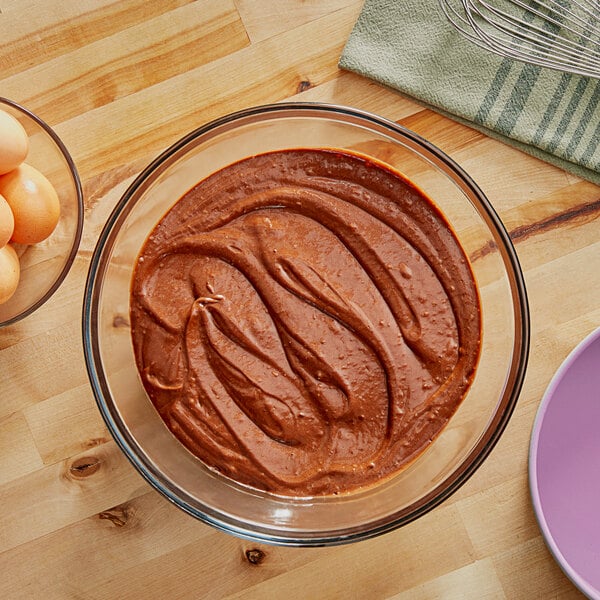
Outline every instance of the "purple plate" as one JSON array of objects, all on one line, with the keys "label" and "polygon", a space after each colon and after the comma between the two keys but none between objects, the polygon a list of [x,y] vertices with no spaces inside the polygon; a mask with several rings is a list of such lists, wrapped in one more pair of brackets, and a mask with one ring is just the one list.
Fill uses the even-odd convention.
[{"label": "purple plate", "polygon": [[546,544],[565,573],[579,589],[591,599],[600,600],[600,329],[597,329],[577,346],[559,368],[544,395],[534,423],[529,454],[529,478],[533,506]]}]

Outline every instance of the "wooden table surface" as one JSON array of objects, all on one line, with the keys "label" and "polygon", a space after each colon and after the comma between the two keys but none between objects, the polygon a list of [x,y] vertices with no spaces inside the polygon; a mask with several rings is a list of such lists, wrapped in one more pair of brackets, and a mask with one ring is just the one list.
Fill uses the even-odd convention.
[{"label": "wooden table surface", "polygon": [[[577,342],[600,325],[600,188],[434,113],[386,88],[336,67],[340,53],[362,6],[361,0],[159,0],[0,0],[0,93],[30,108],[56,128],[77,163],[85,191],[85,226],[80,250],[68,278],[50,301],[30,317],[0,331],[0,598],[11,599],[332,598],[406,599],[457,598],[582,598],[555,564],[540,535],[530,503],[527,478],[528,443],[536,410],[553,373]],[[453,497],[418,521],[375,539],[342,547],[309,549],[272,547],[241,540],[215,530],[185,515],[148,486],[117,448],[98,413],[86,375],[80,333],[82,295],[90,257],[101,227],[124,189],[147,162],[189,130],[230,111],[289,98],[345,104],[375,112],[411,128],[440,147],[468,171],[492,201],[515,242],[526,277],[532,314],[532,344],[528,373],[516,411],[502,439],[481,468]]]}]

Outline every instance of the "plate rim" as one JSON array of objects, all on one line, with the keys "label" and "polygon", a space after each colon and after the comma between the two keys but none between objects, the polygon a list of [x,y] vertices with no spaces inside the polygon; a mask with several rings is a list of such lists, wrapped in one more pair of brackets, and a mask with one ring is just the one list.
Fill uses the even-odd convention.
[{"label": "plate rim", "polygon": [[537,522],[545,542],[553,557],[565,574],[579,590],[591,600],[600,600],[600,591],[578,572],[564,556],[554,538],[543,513],[538,485],[537,468],[539,437],[546,413],[559,385],[569,370],[594,343],[600,340],[600,327],[597,327],[579,342],[575,346],[563,361],[554,374],[543,395],[535,417],[530,439],[528,467],[529,490],[533,507]]}]

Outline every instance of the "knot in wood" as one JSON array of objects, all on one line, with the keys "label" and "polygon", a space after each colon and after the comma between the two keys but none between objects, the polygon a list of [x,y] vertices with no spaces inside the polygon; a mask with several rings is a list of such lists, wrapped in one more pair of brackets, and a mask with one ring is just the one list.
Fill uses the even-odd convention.
[{"label": "knot in wood", "polygon": [[124,503],[102,512],[98,514],[98,518],[102,520],[107,520],[111,522],[114,526],[118,527],[122,527],[126,525],[130,516],[130,511],[128,503]]},{"label": "knot in wood", "polygon": [[252,548],[254,549],[249,549],[245,551],[245,555],[248,562],[253,565],[259,565],[263,562],[266,557],[266,553],[258,548]]},{"label": "knot in wood", "polygon": [[303,80],[299,82],[297,86],[296,93],[300,93],[313,87],[311,82],[308,80]]},{"label": "knot in wood", "polygon": [[70,475],[77,478],[81,478],[91,476],[99,470],[101,465],[101,461],[98,457],[92,456],[87,456],[76,459],[69,468]]}]

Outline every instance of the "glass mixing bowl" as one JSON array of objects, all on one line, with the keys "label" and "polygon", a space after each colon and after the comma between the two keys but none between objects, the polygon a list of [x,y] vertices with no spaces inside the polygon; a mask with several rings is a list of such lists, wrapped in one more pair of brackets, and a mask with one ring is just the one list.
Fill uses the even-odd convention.
[{"label": "glass mixing bowl", "polygon": [[0,328],[14,323],[31,314],[48,300],[59,287],[67,275],[76,257],[82,233],[84,209],[82,188],[76,167],[67,149],[53,129],[40,118],[27,109],[8,99],[0,97],[0,109],[16,118],[23,126],[29,137],[29,151],[25,161],[43,174],[52,183],[58,194],[61,212],[57,226],[51,235],[42,242],[25,246],[19,245],[15,247],[20,258],[20,278],[18,287],[13,296],[6,302],[0,305]]},{"label": "glass mixing bowl", "polygon": [[[480,189],[462,169],[445,154],[418,135],[381,117],[351,108],[311,103],[287,103],[252,108],[218,119],[188,134],[153,161],[135,180],[118,203],[101,234],[91,261],[85,292],[83,316],[83,342],[89,378],[102,416],[123,452],[152,486],[184,511],[217,528],[256,541],[285,545],[310,546],[341,544],[371,537],[409,523],[441,503],[469,478],[494,447],[512,414],[525,374],[529,342],[529,315],[524,282],[516,254],[500,219]],[[371,488],[340,496],[301,498],[282,497],[244,487],[208,469],[176,440],[164,424],[143,389],[134,359],[129,320],[131,275],[142,245],[160,218],[185,192],[211,173],[242,158],[272,150],[305,147],[346,149],[368,155],[400,171],[425,191],[447,217],[472,264],[481,299],[482,321],[481,356],[471,389],[447,426],[423,454],[397,475]]]}]

